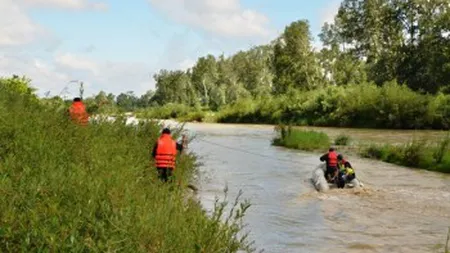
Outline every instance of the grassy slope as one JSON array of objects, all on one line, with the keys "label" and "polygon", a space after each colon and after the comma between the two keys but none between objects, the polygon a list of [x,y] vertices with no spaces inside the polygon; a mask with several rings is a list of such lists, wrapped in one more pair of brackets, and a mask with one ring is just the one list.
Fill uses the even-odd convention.
[{"label": "grassy slope", "polygon": [[[77,127],[67,120],[63,112],[49,105],[44,106],[36,99],[10,92],[0,83],[0,195],[0,251],[5,252],[63,251],[78,252],[82,251],[99,252],[112,251],[133,252],[235,252],[239,248],[249,248],[246,241],[239,242],[236,235],[241,229],[238,222],[242,215],[225,225],[221,224],[223,207],[218,203],[215,213],[210,219],[195,201],[186,201],[184,191],[161,184],[155,179],[154,170],[150,162],[150,147],[159,134],[160,126],[150,123],[143,124],[136,127],[128,126],[119,120],[114,123],[99,122],[84,128]],[[195,171],[195,156],[190,154],[180,156],[176,175],[186,184]]]}]

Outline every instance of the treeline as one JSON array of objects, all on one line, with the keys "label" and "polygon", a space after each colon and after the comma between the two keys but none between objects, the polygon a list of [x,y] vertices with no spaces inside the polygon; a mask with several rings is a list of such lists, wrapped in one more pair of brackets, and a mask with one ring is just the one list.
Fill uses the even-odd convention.
[{"label": "treeline", "polygon": [[193,106],[200,105],[215,110],[243,98],[256,98],[267,95],[285,94],[293,89],[303,91],[318,89],[332,85],[358,84],[372,82],[380,86],[387,82],[395,80],[420,93],[428,93],[447,92],[450,84],[450,8],[447,0],[426,1],[408,0],[346,0],[342,2],[333,24],[325,24],[320,35],[324,48],[319,52],[314,51],[311,44],[312,38],[310,33],[308,21],[302,20],[291,23],[278,38],[267,45],[255,47],[247,51],[241,51],[229,57],[222,56],[216,57],[210,55],[199,58],[195,66],[186,71],[174,71],[162,70],[154,77],[157,83],[154,101],[161,105],[169,103],[180,103]]},{"label": "treeline", "polygon": [[[280,36],[268,44],[255,47],[226,57],[209,55],[199,58],[194,66],[187,70],[162,70],[154,76],[157,88],[140,97],[134,96],[132,92],[120,94],[116,99],[115,104],[123,110],[149,109],[149,115],[166,117],[193,114],[193,119],[202,119],[207,111],[215,112],[215,120],[222,122],[246,122],[261,123],[290,122],[301,124],[407,128],[449,128],[445,119],[450,117],[450,14],[447,0],[424,1],[412,0],[343,0],[332,24],[324,24],[320,37],[324,47],[318,52],[313,49],[309,23],[305,20],[296,21],[288,25]],[[113,96],[102,93],[91,99],[102,105],[113,104]],[[376,115],[375,123],[370,115]]]},{"label": "treeline", "polygon": [[[92,114],[105,113],[110,114],[134,111],[145,108],[153,107],[159,105],[152,100],[154,93],[155,92],[150,90],[142,96],[136,96],[131,90],[125,93],[121,93],[117,96],[111,93],[107,93],[102,91],[95,95],[88,97],[83,97],[83,100],[86,105],[88,112]],[[60,104],[62,106],[69,106],[72,102],[72,98],[65,100],[59,96],[54,96],[52,97],[46,97],[42,100],[47,101],[51,101],[54,103]]]}]

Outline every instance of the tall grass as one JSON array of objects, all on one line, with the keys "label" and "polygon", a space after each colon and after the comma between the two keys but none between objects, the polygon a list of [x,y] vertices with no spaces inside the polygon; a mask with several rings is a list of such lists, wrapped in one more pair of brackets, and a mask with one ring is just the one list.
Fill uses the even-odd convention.
[{"label": "tall grass", "polygon": [[404,145],[370,145],[362,149],[361,154],[363,157],[377,159],[390,163],[411,167],[418,168],[446,173],[450,173],[450,138],[448,135],[447,138],[436,144],[429,143],[425,140],[414,140]]},{"label": "tall grass", "polygon": [[225,202],[218,202],[212,216],[208,216],[196,201],[186,199],[185,188],[196,171],[196,160],[194,154],[189,153],[178,156],[178,166],[175,173],[181,184],[180,188],[158,182],[150,156],[151,148],[162,127],[153,123],[142,123],[136,126],[126,125],[122,118],[112,122],[101,120],[92,123],[87,127],[79,127],[70,122],[64,112],[65,108],[53,106],[49,101],[41,101],[31,94],[13,89],[4,84],[4,79],[0,81],[0,252],[7,252],[151,252],[235,252],[239,249],[253,251],[245,236],[238,235],[242,229],[242,218],[248,207],[248,203],[240,204],[240,199],[235,203],[232,218],[226,219],[224,212]]},{"label": "tall grass", "polygon": [[328,136],[324,133],[320,132],[295,129],[290,127],[280,126],[276,127],[277,135],[273,140],[272,144],[276,146],[281,146],[289,148],[309,151],[316,150],[323,150],[329,148],[330,144],[330,140]]}]

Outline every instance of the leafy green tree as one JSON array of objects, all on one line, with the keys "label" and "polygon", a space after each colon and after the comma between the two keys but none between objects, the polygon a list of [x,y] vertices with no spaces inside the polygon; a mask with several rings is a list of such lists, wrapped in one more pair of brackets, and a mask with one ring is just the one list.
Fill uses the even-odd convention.
[{"label": "leafy green tree", "polygon": [[219,76],[218,69],[218,65],[216,59],[213,55],[208,55],[205,57],[200,57],[195,65],[192,69],[192,74],[191,78],[192,84],[197,93],[200,94],[200,101],[202,105],[210,105],[210,94],[213,88],[216,84],[218,80]]},{"label": "leafy green tree", "polygon": [[127,91],[126,93],[122,93],[117,96],[117,106],[122,109],[127,111],[131,111],[137,107],[137,104],[138,98],[135,96],[133,91]]},{"label": "leafy green tree", "polygon": [[145,94],[141,95],[141,96],[138,101],[138,107],[144,108],[149,107],[152,105],[153,98],[155,94],[155,91],[151,90],[148,90]]},{"label": "leafy green tree", "polygon": [[322,82],[325,82],[337,85],[356,84],[365,82],[367,78],[365,63],[353,54],[347,50],[342,39],[335,30],[336,26],[332,24],[325,23],[322,29],[322,33],[319,35],[324,47],[317,56],[318,57],[323,71]]},{"label": "leafy green tree", "polygon": [[274,91],[276,94],[280,94],[284,93],[291,88],[311,89],[318,86],[317,82],[320,78],[319,65],[311,46],[311,38],[308,21],[301,20],[292,23],[286,27],[284,32],[278,39],[274,48],[273,67],[275,72],[274,83]]},{"label": "leafy green tree", "polygon": [[337,43],[343,46],[350,45],[350,52],[359,59],[364,60],[367,68],[368,79],[374,81],[380,85],[387,81],[396,79],[415,90],[435,93],[441,86],[450,84],[448,72],[449,53],[450,41],[446,34],[450,29],[449,5],[447,0],[428,1],[424,0],[343,0],[335,20],[335,25],[330,29],[335,36],[325,36],[327,42],[332,38]]}]

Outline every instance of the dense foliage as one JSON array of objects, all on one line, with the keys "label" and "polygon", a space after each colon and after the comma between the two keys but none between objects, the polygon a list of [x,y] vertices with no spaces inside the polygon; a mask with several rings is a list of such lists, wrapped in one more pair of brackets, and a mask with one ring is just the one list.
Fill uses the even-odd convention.
[{"label": "dense foliage", "polygon": [[365,84],[341,86],[331,86],[321,89],[304,92],[296,91],[280,96],[254,100],[241,100],[234,104],[225,107],[217,116],[218,122],[237,122],[241,123],[264,122],[276,124],[281,122],[300,125],[360,127],[385,128],[427,128],[450,129],[450,96],[440,93],[436,95],[424,95],[411,91],[408,87],[398,85],[394,83],[388,83],[383,86],[377,86],[373,84]]},{"label": "dense foliage", "polygon": [[[155,171],[150,158],[151,147],[161,131],[161,127],[155,123],[142,123],[135,126],[125,124],[125,120],[118,119],[112,122],[99,119],[84,127],[73,124],[65,114],[66,107],[60,99],[38,99],[29,88],[27,79],[14,78],[0,80],[0,252],[116,252],[236,252],[239,248],[248,249],[248,243],[237,236],[241,229],[241,218],[249,204],[243,203],[227,221],[224,216],[225,203],[218,202],[212,216],[207,216],[196,201],[186,198],[185,185],[190,182],[196,168],[195,155],[188,153],[180,155],[176,176],[182,187],[166,186],[156,180]],[[181,129],[175,129],[175,138]]]}]

